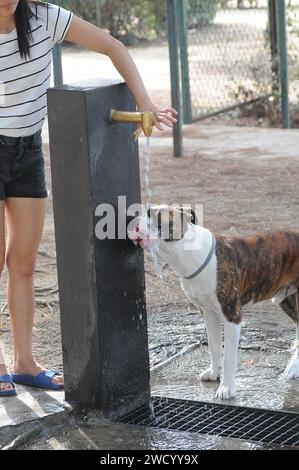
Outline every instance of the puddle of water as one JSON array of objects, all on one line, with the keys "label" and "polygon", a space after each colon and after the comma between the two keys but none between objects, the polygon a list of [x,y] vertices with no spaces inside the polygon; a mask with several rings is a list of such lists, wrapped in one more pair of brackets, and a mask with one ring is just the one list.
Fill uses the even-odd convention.
[{"label": "puddle of water", "polygon": [[[264,352],[258,351],[239,350],[238,367],[236,379],[237,387],[237,395],[235,399],[229,400],[228,404],[269,409],[278,409],[299,412],[299,380],[287,380],[281,375],[290,358],[289,353],[282,351],[268,351],[266,356]],[[151,394],[166,397],[180,398],[199,401],[220,402],[215,397],[215,393],[219,384],[215,382],[200,382],[199,373],[206,367],[208,360],[208,355],[199,349],[197,349],[177,359],[151,377]]]},{"label": "puddle of water", "polygon": [[153,429],[137,426],[113,423],[107,422],[92,425],[86,424],[74,428],[56,432],[52,430],[51,434],[46,438],[38,438],[29,443],[25,446],[19,447],[19,449],[34,450],[45,450],[49,449],[56,450],[133,450],[169,450],[182,449],[186,450],[217,449],[240,449],[249,450],[267,448],[258,443],[247,442],[236,439],[229,439],[218,437],[214,435],[197,435],[185,432],[181,432],[158,429]]}]

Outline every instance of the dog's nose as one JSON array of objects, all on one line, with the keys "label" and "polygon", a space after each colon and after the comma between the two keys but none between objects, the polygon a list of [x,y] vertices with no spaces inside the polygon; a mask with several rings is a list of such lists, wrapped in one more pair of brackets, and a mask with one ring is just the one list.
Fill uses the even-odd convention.
[{"label": "dog's nose", "polygon": [[131,230],[130,230],[129,234],[129,238],[133,241],[138,240],[142,238],[142,233],[143,233],[139,226],[140,225],[138,225]]}]

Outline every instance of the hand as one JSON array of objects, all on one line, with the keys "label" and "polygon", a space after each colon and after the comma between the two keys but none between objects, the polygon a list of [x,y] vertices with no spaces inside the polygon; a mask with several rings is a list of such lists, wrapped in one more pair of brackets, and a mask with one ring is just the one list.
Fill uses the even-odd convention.
[{"label": "hand", "polygon": [[[178,115],[178,112],[174,109],[170,107],[163,109],[159,110],[156,106],[151,103],[139,106],[136,109],[140,112],[149,111],[153,112],[154,116],[154,125],[158,130],[163,130],[161,123],[164,123],[166,126],[171,127],[177,122],[176,116]],[[142,127],[140,123],[138,123],[135,130],[133,134],[135,136],[135,140],[137,140],[139,136],[142,132]]]}]

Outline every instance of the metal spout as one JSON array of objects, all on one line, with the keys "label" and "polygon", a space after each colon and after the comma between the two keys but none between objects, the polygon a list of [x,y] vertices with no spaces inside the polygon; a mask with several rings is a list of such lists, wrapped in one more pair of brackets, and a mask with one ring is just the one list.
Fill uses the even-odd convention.
[{"label": "metal spout", "polygon": [[148,111],[142,112],[135,112],[119,111],[112,108],[109,116],[111,121],[121,122],[136,123],[140,122],[145,136],[150,137],[152,133],[154,122],[154,116],[153,112]]}]

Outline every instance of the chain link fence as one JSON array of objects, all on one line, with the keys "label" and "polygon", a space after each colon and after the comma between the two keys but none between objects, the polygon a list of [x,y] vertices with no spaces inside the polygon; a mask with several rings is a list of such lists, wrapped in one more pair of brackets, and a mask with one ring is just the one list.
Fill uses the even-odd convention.
[{"label": "chain link fence", "polygon": [[[279,104],[280,98],[280,84],[283,68],[285,72],[285,79],[290,81],[286,84],[285,94],[289,92],[290,101],[298,104],[298,95],[299,25],[299,0],[210,0],[173,0],[168,2],[168,16],[173,15],[172,21],[176,23],[170,31],[169,45],[172,50],[171,60],[177,48],[180,53],[182,92],[184,115],[184,122],[190,122],[267,98]],[[288,43],[284,40],[286,24]],[[174,43],[176,33],[178,45]]]},{"label": "chain link fence", "polygon": [[168,31],[171,71],[172,104],[183,117],[174,128],[174,154],[178,156],[182,155],[182,122],[187,123],[235,109],[242,118],[248,111],[269,119],[270,126],[282,124],[283,128],[297,127],[299,103],[298,83],[299,35],[299,0],[176,0],[167,0],[168,16]]},{"label": "chain link fence", "polygon": [[288,2],[287,15],[288,37],[288,56],[289,78],[289,97],[291,105],[292,122],[295,127],[299,128],[299,0],[293,0]]},{"label": "chain link fence", "polygon": [[218,6],[218,2],[207,2],[205,10],[203,7],[204,3],[186,0],[192,5],[188,5],[186,14],[189,76],[192,120],[215,114],[238,105],[264,97],[272,93],[272,60],[269,27],[269,10],[267,1],[244,2],[236,1],[228,1],[222,6]]},{"label": "chain link fence", "polygon": [[[134,45],[143,40],[144,48],[148,43],[144,41],[168,36],[171,62],[171,74],[172,88],[178,96],[172,100],[173,106],[180,110],[181,96],[183,106],[181,110],[186,123],[236,108],[245,115],[251,109],[270,118],[269,125],[276,125],[283,121],[284,127],[288,127],[288,96],[291,104],[290,111],[291,123],[293,127],[299,127],[299,86],[299,0],[162,0],[146,0],[142,2],[135,0],[53,0],[53,2],[70,9],[83,18],[104,28],[127,45]],[[285,15],[288,34],[288,50],[279,37],[278,30],[283,27]],[[59,58],[55,51],[54,58],[55,71],[59,70]],[[284,76],[284,93],[282,93],[282,76]],[[281,10],[282,3],[286,10],[286,16]],[[288,69],[285,59],[287,55]],[[231,115],[236,116],[237,110]],[[252,103],[251,107],[245,105]],[[172,10],[178,10],[172,14]]]}]

